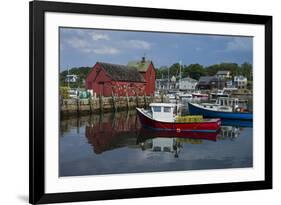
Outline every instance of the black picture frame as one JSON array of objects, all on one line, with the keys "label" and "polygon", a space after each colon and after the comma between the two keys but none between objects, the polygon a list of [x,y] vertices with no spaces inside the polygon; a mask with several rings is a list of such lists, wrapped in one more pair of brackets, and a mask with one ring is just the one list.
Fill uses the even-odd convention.
[{"label": "black picture frame", "polygon": [[[192,194],[251,190],[272,189],[272,17],[270,16],[239,14],[193,11],[145,8],[85,4],[54,2],[50,2],[32,1],[29,8],[30,14],[30,60],[30,71],[29,75],[30,79],[30,83],[29,87],[30,95],[29,119],[30,125],[29,131],[30,135],[29,152],[30,150],[29,179],[29,203],[34,204],[66,202],[114,199],[162,196]],[[261,181],[254,181],[231,183],[206,184],[145,188],[126,189],[101,191],[89,191],[65,193],[45,193],[45,166],[44,159],[45,147],[44,143],[45,131],[44,121],[45,117],[45,70],[44,65],[45,61],[44,56],[44,35],[45,29],[44,14],[47,12],[75,13],[134,17],[143,17],[169,19],[194,20],[213,22],[239,23],[264,25],[265,29],[265,128],[265,180]]]}]

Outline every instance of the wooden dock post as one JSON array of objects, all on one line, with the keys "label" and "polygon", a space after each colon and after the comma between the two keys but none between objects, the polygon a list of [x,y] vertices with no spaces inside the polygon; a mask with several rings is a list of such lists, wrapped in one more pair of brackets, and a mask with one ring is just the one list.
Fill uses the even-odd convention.
[{"label": "wooden dock post", "polygon": [[147,101],[146,94],[144,94],[144,107],[147,108]]},{"label": "wooden dock post", "polygon": [[88,102],[90,110],[89,109],[90,113],[91,115],[93,112],[93,110],[92,105],[93,107],[92,102],[92,96],[90,95],[88,99]]},{"label": "wooden dock post", "polygon": [[139,107],[139,103],[138,94],[137,92],[136,99],[136,107]]},{"label": "wooden dock post", "polygon": [[78,94],[77,99],[77,105],[76,103],[77,109],[76,108],[78,114],[79,112],[80,114],[80,96]]},{"label": "wooden dock post", "polygon": [[126,92],[126,103],[127,111],[129,111],[129,101],[128,92]]},{"label": "wooden dock post", "polygon": [[100,113],[103,113],[103,97],[100,93],[99,98],[99,103]]},{"label": "wooden dock post", "polygon": [[114,94],[112,90],[112,107],[114,112],[118,111],[117,110],[116,103],[115,99],[116,101]]}]

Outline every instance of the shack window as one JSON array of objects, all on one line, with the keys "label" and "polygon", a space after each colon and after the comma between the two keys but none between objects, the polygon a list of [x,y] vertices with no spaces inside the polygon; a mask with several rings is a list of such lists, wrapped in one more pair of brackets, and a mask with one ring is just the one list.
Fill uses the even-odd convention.
[{"label": "shack window", "polygon": [[154,106],[153,109],[154,112],[161,112],[161,107],[159,106]]},{"label": "shack window", "polygon": [[164,107],[164,112],[166,112],[170,113],[171,111],[171,107]]}]

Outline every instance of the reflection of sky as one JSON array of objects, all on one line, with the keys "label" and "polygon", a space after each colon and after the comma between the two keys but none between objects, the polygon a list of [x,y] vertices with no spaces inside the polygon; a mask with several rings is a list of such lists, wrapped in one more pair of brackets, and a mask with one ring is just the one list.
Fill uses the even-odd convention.
[{"label": "reflection of sky", "polygon": [[[71,129],[70,132],[64,133],[63,137],[60,137],[60,175],[66,176],[77,175],[107,174],[114,173],[121,173],[140,172],[184,170],[205,169],[244,167],[252,167],[252,128],[243,128],[238,138],[232,141],[229,139],[214,141],[202,140],[203,144],[198,144],[182,143],[183,147],[179,154],[179,158],[174,158],[174,153],[166,152],[152,152],[150,149],[143,151],[137,146],[124,146],[124,147],[106,151],[100,154],[95,154],[92,145],[88,144],[88,140],[85,136],[85,126],[80,128],[80,133],[77,135],[77,129]],[[132,135],[136,135],[134,132]]]},{"label": "reflection of sky", "polygon": [[229,62],[241,64],[245,62],[252,63],[253,47],[252,37],[230,36],[184,34],[149,32],[116,31],[110,30],[84,29],[62,28],[60,30],[60,69],[64,71],[67,67],[92,66],[98,61],[102,61],[120,64],[126,64],[132,60],[139,60],[145,54],[147,58],[151,59],[156,67],[165,66],[169,66],[177,62],[182,61],[182,63],[187,65],[197,63],[204,65],[218,64],[224,62]]}]

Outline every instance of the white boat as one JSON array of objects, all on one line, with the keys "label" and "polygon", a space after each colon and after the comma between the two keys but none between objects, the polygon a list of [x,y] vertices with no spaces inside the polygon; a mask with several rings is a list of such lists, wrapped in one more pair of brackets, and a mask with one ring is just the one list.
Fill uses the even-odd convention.
[{"label": "white boat", "polygon": [[199,98],[208,99],[209,95],[207,94],[201,93],[200,91],[196,91],[192,93],[193,98]]},{"label": "white boat", "polygon": [[169,100],[169,102],[174,103],[176,102],[176,95],[172,93],[168,93],[170,94],[167,94],[167,96]]},{"label": "white boat", "polygon": [[217,90],[217,92],[212,92],[211,95],[212,98],[225,97],[230,97],[230,94],[226,93],[224,89],[222,90]]},{"label": "white boat", "polygon": [[180,94],[179,97],[181,101],[191,101],[193,97],[192,94],[186,93],[182,94]]}]

